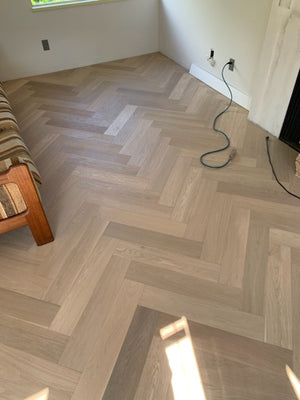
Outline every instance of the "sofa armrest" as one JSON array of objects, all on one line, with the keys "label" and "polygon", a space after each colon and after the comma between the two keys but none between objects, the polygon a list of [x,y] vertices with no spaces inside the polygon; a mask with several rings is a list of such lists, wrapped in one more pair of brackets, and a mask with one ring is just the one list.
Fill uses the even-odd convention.
[{"label": "sofa armrest", "polygon": [[36,186],[29,169],[28,165],[24,164],[18,164],[20,165],[11,166],[7,172],[0,175],[0,185],[11,183],[15,183],[18,187],[26,207],[26,211],[15,216],[0,221],[0,234],[16,228],[26,225],[30,228],[36,242],[39,246],[50,242],[54,240],[54,238],[43,208]]}]

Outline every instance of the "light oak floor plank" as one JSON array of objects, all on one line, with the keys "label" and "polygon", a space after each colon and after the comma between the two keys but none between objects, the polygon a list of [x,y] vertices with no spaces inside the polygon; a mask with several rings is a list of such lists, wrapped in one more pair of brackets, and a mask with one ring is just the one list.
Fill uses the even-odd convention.
[{"label": "light oak floor plank", "polygon": [[71,335],[70,340],[60,360],[60,364],[79,371],[83,371],[87,362],[94,350],[95,343],[99,337],[99,330],[104,326],[107,319],[110,315],[110,309],[118,292],[122,286],[127,270],[129,263],[127,260],[113,255],[106,267],[105,271],[97,285],[79,321]]},{"label": "light oak floor plank", "polygon": [[175,315],[180,318],[183,314],[191,320],[202,323],[206,325],[218,328],[247,337],[262,341],[264,341],[264,317],[257,316],[228,308],[212,305],[211,303],[192,297],[181,295],[149,286],[146,286],[143,292],[140,303],[145,307],[154,309],[158,311],[169,313]]},{"label": "light oak floor plank", "polygon": [[229,288],[225,285],[201,280],[194,277],[190,277],[184,274],[153,266],[139,262],[133,261],[129,267],[126,275],[127,279],[145,284],[146,285],[187,296],[204,300],[209,304],[231,307],[235,309],[239,309],[241,304],[241,291],[238,289]]},{"label": "light oak floor plank", "polygon": [[64,350],[68,340],[67,336],[51,331],[50,330],[21,320],[4,314],[0,314],[0,343],[12,348],[16,349],[55,363],[58,362]]},{"label": "light oak floor plank", "polygon": [[25,352],[0,344],[0,352],[1,380],[1,397],[5,400],[22,400],[27,397],[36,393],[47,387],[51,390],[49,400],[66,400],[71,399],[72,394],[75,389],[80,377],[79,373],[69,369],[64,368],[56,364],[31,355]]},{"label": "light oak floor plank", "polygon": [[265,309],[265,321],[266,326],[265,331],[265,338],[267,342],[290,349],[292,349],[292,301],[291,292],[292,288],[291,253],[291,248],[273,243],[271,238],[270,247],[270,253],[268,262],[266,282]]},{"label": "light oak floor plank", "polygon": [[300,279],[300,249],[292,249],[292,288],[293,310],[293,370],[298,377],[300,376],[300,326],[299,309],[298,307],[300,303],[300,293],[299,289]]},{"label": "light oak floor plank", "polygon": [[246,254],[245,263],[245,267],[243,283],[243,310],[247,312],[264,316],[265,283],[268,257],[269,243],[269,228],[261,220],[250,214],[250,219]]},{"label": "light oak floor plank", "polygon": [[41,326],[48,327],[51,323],[59,309],[59,306],[48,302],[41,301],[31,297],[25,296],[9,290],[4,289],[0,289],[0,308],[2,313],[12,317],[16,318],[36,324]]},{"label": "light oak floor plank", "polygon": [[125,339],[113,372],[110,379],[103,396],[103,400],[113,400],[119,398],[126,400],[131,400],[134,396],[136,388],[139,382],[152,340],[158,317],[158,312],[140,307],[138,307],[131,324]]},{"label": "light oak floor plank", "polygon": [[77,325],[93,294],[99,280],[104,272],[107,265],[115,249],[117,242],[113,239],[102,237],[98,243],[97,247],[88,258],[84,266],[66,297],[60,309],[56,315],[50,326],[51,330],[67,335],[71,336],[73,331]]},{"label": "light oak floor plank", "polygon": [[143,289],[143,285],[125,280],[117,296],[107,320],[100,332],[98,339],[93,349],[91,356],[87,362],[78,385],[71,400],[80,400],[85,397],[93,399],[102,398],[108,383],[115,364],[135,311]]},{"label": "light oak floor plank", "polygon": [[152,247],[157,248],[162,250],[173,251],[182,255],[191,256],[195,258],[200,258],[202,247],[200,242],[193,241],[168,235],[142,229],[135,228],[124,225],[114,223],[110,223],[104,233],[104,235],[131,242],[136,243],[143,245],[149,245]]}]

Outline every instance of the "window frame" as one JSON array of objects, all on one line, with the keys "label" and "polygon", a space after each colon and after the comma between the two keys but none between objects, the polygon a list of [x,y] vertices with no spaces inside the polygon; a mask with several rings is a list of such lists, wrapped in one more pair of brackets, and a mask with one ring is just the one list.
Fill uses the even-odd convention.
[{"label": "window frame", "polygon": [[119,0],[60,0],[60,2],[49,3],[37,4],[32,4],[31,0],[29,0],[32,10],[33,11],[47,11],[55,9],[71,7],[80,6],[94,5],[104,3],[121,1]]}]

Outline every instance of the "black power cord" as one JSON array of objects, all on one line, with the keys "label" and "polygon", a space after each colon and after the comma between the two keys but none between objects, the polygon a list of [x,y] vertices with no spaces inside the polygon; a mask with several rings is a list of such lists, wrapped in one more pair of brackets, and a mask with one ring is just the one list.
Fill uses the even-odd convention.
[{"label": "black power cord", "polygon": [[213,130],[218,133],[222,134],[225,137],[227,144],[223,147],[219,149],[211,151],[205,153],[200,156],[200,163],[204,166],[208,168],[215,169],[219,169],[223,168],[229,164],[235,156],[236,154],[236,149],[232,149],[232,150],[227,161],[221,165],[213,165],[207,164],[204,160],[204,158],[208,155],[218,153],[223,151],[230,147],[230,139],[226,133],[216,128],[216,123],[219,118],[220,117],[228,111],[232,104],[233,100],[233,95],[231,89],[226,80],[224,76],[224,71],[226,67],[227,66],[232,64],[231,60],[223,66],[222,71],[222,78],[228,89],[230,94],[230,101],[227,107],[220,113],[215,117],[213,124]]},{"label": "black power cord", "polygon": [[269,146],[270,138],[268,135],[265,139],[266,139],[266,145],[269,162],[272,170],[272,172],[278,184],[289,194],[294,197],[298,199],[300,199],[300,196],[297,195],[289,191],[279,180],[276,173],[271,159]]}]

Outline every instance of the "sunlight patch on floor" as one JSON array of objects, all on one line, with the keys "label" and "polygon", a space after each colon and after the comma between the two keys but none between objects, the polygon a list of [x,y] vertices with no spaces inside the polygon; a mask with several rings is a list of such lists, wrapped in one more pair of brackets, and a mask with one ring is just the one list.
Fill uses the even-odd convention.
[{"label": "sunlight patch on floor", "polygon": [[184,336],[178,339],[174,339],[174,343],[166,347],[166,353],[172,373],[172,384],[175,400],[206,400],[205,394],[193,347],[192,341],[187,321],[185,317],[183,317],[179,320],[161,329],[160,333],[163,340],[169,339],[182,332]]},{"label": "sunlight patch on floor", "polygon": [[287,364],[286,367],[286,371],[291,384],[293,388],[298,399],[300,400],[300,382],[296,375],[294,373]]},{"label": "sunlight patch on floor", "polygon": [[43,390],[38,393],[35,394],[29,397],[23,400],[48,400],[49,394],[49,389],[47,388]]}]

